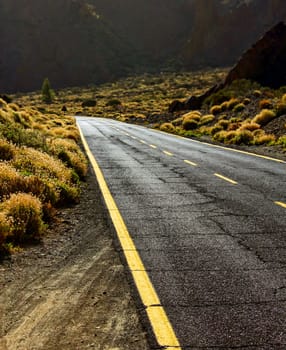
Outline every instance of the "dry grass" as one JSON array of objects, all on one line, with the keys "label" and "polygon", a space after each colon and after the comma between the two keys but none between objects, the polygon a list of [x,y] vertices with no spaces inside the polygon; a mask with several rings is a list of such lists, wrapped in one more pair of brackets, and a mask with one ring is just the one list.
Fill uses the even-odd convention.
[{"label": "dry grass", "polygon": [[[77,202],[79,198],[79,179],[85,177],[87,170],[87,162],[77,143],[79,135],[74,118],[67,116],[61,116],[54,114],[45,114],[33,107],[25,108],[13,103],[8,104],[0,99],[0,216],[1,220],[0,231],[0,248],[8,242],[9,244],[37,236],[42,232],[43,224],[42,217],[48,222],[56,210],[53,208]],[[7,224],[10,228],[8,233]]]},{"label": "dry grass", "polygon": [[16,243],[21,242],[27,238],[31,238],[38,237],[42,232],[44,226],[42,219],[42,205],[39,199],[34,196],[30,194],[22,193],[18,193],[16,194],[12,194],[10,198],[2,203],[1,206],[2,211],[6,218],[12,223],[12,227],[10,229],[9,236],[11,236],[11,240]]},{"label": "dry grass", "polygon": [[166,132],[172,133],[175,132],[176,129],[175,128],[173,124],[171,123],[162,123],[164,124],[160,125],[160,130]]},{"label": "dry grass", "polygon": [[268,123],[276,117],[276,115],[274,111],[266,109],[263,109],[262,111],[253,118],[253,122],[256,123],[257,123],[262,126],[266,125]]}]

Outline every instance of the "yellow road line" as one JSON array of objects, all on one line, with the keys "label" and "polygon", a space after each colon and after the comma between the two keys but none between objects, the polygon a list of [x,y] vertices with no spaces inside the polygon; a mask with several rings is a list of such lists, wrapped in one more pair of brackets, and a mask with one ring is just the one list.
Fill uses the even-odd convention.
[{"label": "yellow road line", "polygon": [[158,147],[152,144],[148,145],[152,148],[156,149]]},{"label": "yellow road line", "polygon": [[197,166],[199,165],[195,163],[188,160],[184,160],[185,163],[193,166]]},{"label": "yellow road line", "polygon": [[139,141],[143,144],[145,144],[147,143],[143,140],[141,140]]},{"label": "yellow road line", "polygon": [[173,153],[163,150],[163,153],[169,156],[173,156]]},{"label": "yellow road line", "polygon": [[286,203],[277,201],[275,201],[275,205],[276,204],[284,208],[286,208]]},{"label": "yellow road line", "polygon": [[131,138],[136,140],[137,138],[138,137],[132,136],[131,137]]},{"label": "yellow road line", "polygon": [[213,175],[217,176],[217,177],[222,179],[232,184],[237,184],[237,182],[220,174],[216,173]]},{"label": "yellow road line", "polygon": [[125,256],[127,263],[132,275],[139,294],[144,305],[155,336],[160,347],[168,349],[175,349],[180,350],[181,347],[170,322],[149,277],[147,272],[122,217],[118,208],[110,192],[102,172],[89,147],[84,137],[79,124],[78,126],[83,145],[93,167],[98,182],[112,221]]}]

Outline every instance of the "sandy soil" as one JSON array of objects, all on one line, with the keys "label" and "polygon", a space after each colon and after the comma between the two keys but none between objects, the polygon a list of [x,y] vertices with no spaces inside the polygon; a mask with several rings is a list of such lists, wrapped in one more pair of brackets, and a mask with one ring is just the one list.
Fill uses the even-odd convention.
[{"label": "sandy soil", "polygon": [[49,230],[47,235],[40,244],[27,247],[21,253],[13,255],[0,263],[0,350],[80,350],[84,349],[133,350],[148,350],[149,346],[135,306],[126,272],[114,247],[106,216],[94,178],[90,171],[86,182],[83,186],[82,200],[80,204],[62,211],[57,215],[56,222]]}]

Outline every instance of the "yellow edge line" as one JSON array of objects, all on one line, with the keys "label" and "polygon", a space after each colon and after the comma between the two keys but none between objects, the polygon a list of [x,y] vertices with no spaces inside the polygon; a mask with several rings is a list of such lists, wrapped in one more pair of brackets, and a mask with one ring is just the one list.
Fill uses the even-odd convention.
[{"label": "yellow edge line", "polygon": [[169,349],[181,349],[181,347],[170,322],[161,303],[144,266],[117,206],[110,192],[105,180],[102,172],[90,149],[79,125],[78,127],[83,145],[87,155],[92,165],[103,196],[123,251],[134,281],[143,304],[145,305],[147,314],[155,336],[160,346]]},{"label": "yellow edge line", "polygon": [[193,166],[197,166],[199,165],[195,163],[188,160],[184,160],[185,163]]},{"label": "yellow edge line", "polygon": [[174,137],[179,138],[186,140],[190,142],[203,144],[211,147],[218,148],[226,150],[233,152],[239,153],[252,156],[269,160],[274,161],[280,163],[286,164],[286,161],[281,160],[276,158],[271,157],[245,151],[231,148],[226,147],[205,142],[201,141],[195,140],[178,135],[176,135],[159,130],[155,129],[152,129],[153,131],[158,132],[165,134],[167,134]]},{"label": "yellow edge line", "polygon": [[276,204],[284,208],[286,208],[286,203],[281,202],[277,201],[275,201],[275,205]]},{"label": "yellow edge line", "polygon": [[220,174],[217,173],[213,174],[217,177],[222,179],[228,182],[233,184],[237,184],[237,182]]},{"label": "yellow edge line", "polygon": [[163,153],[169,156],[173,156],[173,153],[171,153],[167,151],[163,151]]}]

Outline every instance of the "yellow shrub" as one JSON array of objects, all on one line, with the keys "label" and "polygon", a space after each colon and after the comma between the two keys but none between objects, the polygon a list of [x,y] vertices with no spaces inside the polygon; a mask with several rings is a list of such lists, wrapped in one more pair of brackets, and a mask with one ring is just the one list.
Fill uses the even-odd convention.
[{"label": "yellow shrub", "polygon": [[15,146],[14,146],[10,143],[4,139],[1,139],[0,137],[0,161],[6,161],[10,160],[14,157],[15,151]]},{"label": "yellow shrub", "polygon": [[40,200],[33,196],[29,194],[23,193],[19,193],[15,194],[12,194],[10,198],[6,201],[2,203],[2,209],[6,217],[11,220],[12,224],[11,231],[12,240],[15,242],[21,242],[26,238],[30,238],[37,237],[41,234],[43,229],[42,212],[42,206]]},{"label": "yellow shrub", "polygon": [[200,125],[204,125],[209,123],[213,121],[215,119],[214,115],[210,114],[209,115],[205,115],[201,117],[200,121]]},{"label": "yellow shrub", "polygon": [[262,99],[264,100],[260,100],[259,103],[259,108],[262,109],[272,109],[273,107],[273,106],[272,102],[268,99]]},{"label": "yellow shrub", "polygon": [[0,162],[0,201],[4,199],[3,198],[8,196],[12,193],[18,192],[23,190],[25,186],[24,181],[24,179],[12,166],[2,162]]},{"label": "yellow shrub", "polygon": [[267,144],[273,142],[275,142],[276,138],[275,135],[271,134],[265,134],[263,135],[259,135],[255,136],[254,142],[256,145]]},{"label": "yellow shrub", "polygon": [[160,130],[166,132],[170,132],[170,133],[175,131],[175,128],[173,124],[171,123],[162,123],[164,124],[160,125]]},{"label": "yellow shrub", "polygon": [[7,219],[6,215],[2,212],[0,212],[0,251],[2,247],[2,246],[5,241],[7,237],[10,233],[11,227],[11,222]]},{"label": "yellow shrub", "polygon": [[248,123],[244,123],[240,126],[239,130],[246,130],[253,131],[259,129],[260,129],[260,125],[258,123],[252,122],[246,122]]},{"label": "yellow shrub", "polygon": [[256,123],[260,124],[261,126],[265,125],[276,117],[276,115],[274,111],[266,109],[263,109],[259,114],[254,117],[253,122]]},{"label": "yellow shrub", "polygon": [[222,109],[220,105],[215,105],[211,107],[210,112],[210,113],[214,115],[218,114],[222,112]]},{"label": "yellow shrub", "polygon": [[78,175],[82,178],[86,175],[87,171],[87,162],[85,157],[81,151],[79,147],[74,140],[66,139],[51,139],[49,143],[49,148],[50,152],[64,162],[70,167],[74,169]]}]

